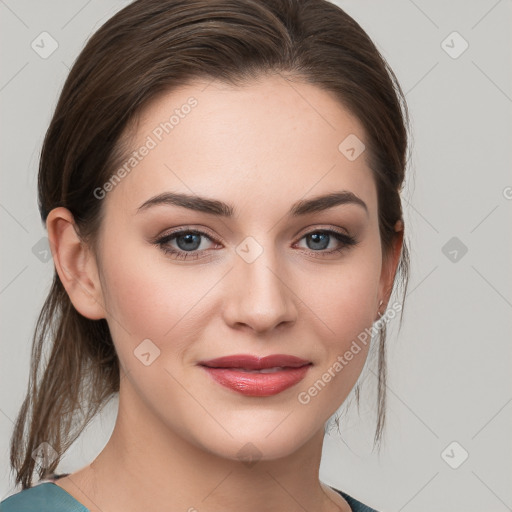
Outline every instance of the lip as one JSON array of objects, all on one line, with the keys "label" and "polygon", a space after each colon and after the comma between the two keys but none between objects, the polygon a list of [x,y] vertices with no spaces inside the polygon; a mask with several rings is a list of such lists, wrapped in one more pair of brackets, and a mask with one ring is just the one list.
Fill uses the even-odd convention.
[{"label": "lip", "polygon": [[209,360],[201,361],[197,364],[213,368],[234,368],[250,370],[257,370],[278,367],[284,367],[297,368],[311,363],[308,361],[295,356],[283,354],[274,354],[262,357],[243,354],[237,354]]},{"label": "lip", "polygon": [[[198,363],[216,382],[239,393],[249,396],[269,396],[277,394],[295,385],[303,379],[311,366],[311,362],[295,356],[280,354],[276,354],[263,357],[239,354],[203,361]],[[277,369],[269,373],[259,373],[258,370],[268,370],[273,368]]]}]

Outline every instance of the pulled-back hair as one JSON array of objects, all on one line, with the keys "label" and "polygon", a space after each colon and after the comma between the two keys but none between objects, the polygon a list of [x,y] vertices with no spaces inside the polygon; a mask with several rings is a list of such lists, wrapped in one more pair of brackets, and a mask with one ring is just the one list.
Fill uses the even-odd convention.
[{"label": "pulled-back hair", "polygon": [[[64,85],[42,146],[38,180],[39,211],[44,224],[51,209],[64,206],[72,213],[81,239],[94,247],[104,208],[92,191],[106,183],[126,156],[127,149],[122,136],[149,100],[198,79],[215,79],[236,85],[243,85],[261,76],[278,73],[316,86],[331,93],[364,127],[367,156],[377,188],[379,229],[384,259],[389,256],[395,235],[394,224],[403,218],[400,194],[405,176],[409,120],[404,95],[393,72],[363,29],[339,7],[325,0],[137,0],[116,13],[89,40],[74,64]],[[118,360],[106,319],[90,320],[76,311],[55,270],[52,284],[37,321],[33,342],[28,390],[17,418],[11,441],[10,461],[15,474],[15,483],[24,489],[31,486],[36,462],[32,454],[43,443],[48,443],[59,455],[46,467],[36,468],[41,479],[54,472],[62,456],[88,423],[119,389],[120,376]],[[380,442],[385,416],[386,367],[385,350],[386,332],[384,324],[379,333],[378,360],[378,420],[374,441]],[[398,282],[406,291],[409,264],[405,239],[393,287]],[[359,388],[357,384],[356,395],[359,406]]]}]

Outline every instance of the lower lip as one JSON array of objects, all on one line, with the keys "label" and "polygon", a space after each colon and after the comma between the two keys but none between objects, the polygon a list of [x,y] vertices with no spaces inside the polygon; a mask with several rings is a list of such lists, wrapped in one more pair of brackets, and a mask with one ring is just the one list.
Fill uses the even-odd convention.
[{"label": "lower lip", "polygon": [[269,373],[245,372],[237,369],[219,368],[214,368],[202,366],[214,380],[222,385],[242,394],[249,396],[257,396],[261,397],[275,395],[295,385],[303,379],[311,365],[307,365],[299,368],[290,368],[280,371]]}]

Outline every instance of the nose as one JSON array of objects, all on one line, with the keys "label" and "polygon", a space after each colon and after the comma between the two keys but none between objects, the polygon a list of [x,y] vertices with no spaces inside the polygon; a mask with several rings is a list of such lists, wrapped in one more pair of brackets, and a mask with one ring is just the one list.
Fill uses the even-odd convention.
[{"label": "nose", "polygon": [[265,248],[259,256],[252,262],[237,254],[235,258],[234,267],[229,273],[225,286],[225,300],[223,311],[225,322],[233,328],[250,330],[260,334],[271,331],[286,324],[291,325],[296,322],[298,310],[297,306],[302,301],[293,289],[294,287],[282,261],[278,261],[274,250]]}]

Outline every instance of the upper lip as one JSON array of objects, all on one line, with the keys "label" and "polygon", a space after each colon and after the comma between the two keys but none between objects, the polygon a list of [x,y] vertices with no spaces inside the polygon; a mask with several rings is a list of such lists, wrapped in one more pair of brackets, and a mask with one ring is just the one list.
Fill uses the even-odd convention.
[{"label": "upper lip", "polygon": [[250,370],[255,370],[272,368],[277,367],[288,367],[297,368],[313,363],[295,356],[283,354],[275,354],[263,357],[241,354],[236,355],[226,356],[214,359],[201,361],[197,364],[204,366],[216,368],[238,368]]}]

